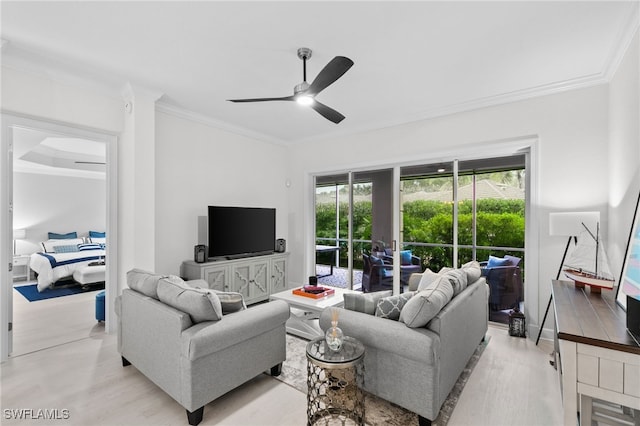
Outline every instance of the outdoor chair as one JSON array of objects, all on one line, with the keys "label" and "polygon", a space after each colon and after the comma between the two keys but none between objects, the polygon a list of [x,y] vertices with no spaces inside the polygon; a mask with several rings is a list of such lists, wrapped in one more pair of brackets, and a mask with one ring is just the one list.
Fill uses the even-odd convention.
[{"label": "outdoor chair", "polygon": [[521,259],[517,257],[507,255],[503,258],[499,258],[490,256],[488,261],[480,262],[482,273],[490,287],[489,305],[490,311],[500,311],[514,308],[520,304],[524,299],[524,291],[521,271],[519,265]]},{"label": "outdoor chair", "polygon": [[[401,286],[408,286],[409,277],[414,273],[423,273],[420,257],[413,255],[411,250],[402,250],[400,253],[400,274],[401,272],[400,280]],[[382,257],[385,262],[393,265],[393,250],[389,248],[385,248],[384,253],[386,253]]]},{"label": "outdoor chair", "polygon": [[364,264],[363,268],[362,285],[363,292],[371,292],[392,289],[393,285],[393,265],[385,263],[382,258],[363,253],[363,260]]}]

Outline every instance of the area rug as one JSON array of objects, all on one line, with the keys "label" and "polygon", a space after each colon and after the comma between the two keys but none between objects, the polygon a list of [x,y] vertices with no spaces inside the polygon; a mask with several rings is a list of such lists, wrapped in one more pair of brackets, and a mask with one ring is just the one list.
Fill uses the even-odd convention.
[{"label": "area rug", "polygon": [[[365,392],[365,425],[370,426],[403,426],[418,423],[417,415],[394,404]],[[307,394],[307,376],[306,345],[309,341],[287,334],[287,359],[283,364],[281,375],[277,379],[293,387],[303,393]],[[443,426],[447,424],[462,392],[473,370],[489,342],[489,337],[479,345],[445,401],[436,419],[432,422],[432,426]]]},{"label": "area rug", "polygon": [[[329,266],[325,265],[316,265],[316,272],[319,276],[318,281],[319,284],[327,285],[340,288],[347,288],[347,279],[348,269],[333,267],[333,274],[330,274],[331,270]],[[362,280],[362,270],[354,270],[353,284],[355,289],[360,288]]]},{"label": "area rug", "polygon": [[37,288],[37,284],[19,286],[15,286],[14,289],[31,302],[66,296],[82,293],[101,290],[105,288],[104,283],[98,283],[88,286],[75,285],[73,286],[65,286],[58,288],[46,289],[42,292],[38,292]]}]

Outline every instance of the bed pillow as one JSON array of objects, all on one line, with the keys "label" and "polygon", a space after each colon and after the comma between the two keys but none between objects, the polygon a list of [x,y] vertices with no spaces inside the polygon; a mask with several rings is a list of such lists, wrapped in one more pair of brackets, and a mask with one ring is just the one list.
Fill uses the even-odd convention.
[{"label": "bed pillow", "polygon": [[105,238],[106,236],[106,232],[89,231],[89,237],[92,238]]},{"label": "bed pillow", "polygon": [[54,253],[67,253],[78,252],[79,250],[79,245],[75,244],[71,245],[57,245],[53,247],[54,249]]},{"label": "bed pillow", "polygon": [[198,323],[206,321],[219,321],[223,316],[221,303],[217,294],[212,289],[193,288],[178,277],[170,276],[159,280],[157,289],[159,300],[164,303],[190,315],[191,319],[193,323]]},{"label": "bed pillow", "polygon": [[97,250],[99,250],[103,248],[100,244],[84,243],[86,244],[79,244],[78,247],[78,251]]},{"label": "bed pillow", "polygon": [[55,233],[51,232],[48,232],[48,239],[52,240],[53,239],[74,239],[78,238],[77,236],[77,232],[71,232],[64,234]]},{"label": "bed pillow", "polygon": [[100,237],[89,237],[88,239],[90,243],[105,244],[106,244],[106,238]]},{"label": "bed pillow", "polygon": [[44,252],[49,253],[55,253],[55,246],[74,245],[83,244],[84,240],[81,238],[77,238],[75,239],[54,239],[41,242],[42,247]]}]

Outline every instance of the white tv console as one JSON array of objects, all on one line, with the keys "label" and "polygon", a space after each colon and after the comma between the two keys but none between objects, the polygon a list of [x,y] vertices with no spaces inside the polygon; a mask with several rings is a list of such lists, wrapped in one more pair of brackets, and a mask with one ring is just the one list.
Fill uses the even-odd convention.
[{"label": "white tv console", "polygon": [[203,263],[197,263],[191,259],[182,262],[180,275],[185,280],[202,279],[208,282],[210,288],[222,291],[232,291],[242,293],[246,304],[250,304],[268,300],[270,295],[288,289],[287,270],[288,253],[275,253],[273,254],[229,260],[220,260]]}]

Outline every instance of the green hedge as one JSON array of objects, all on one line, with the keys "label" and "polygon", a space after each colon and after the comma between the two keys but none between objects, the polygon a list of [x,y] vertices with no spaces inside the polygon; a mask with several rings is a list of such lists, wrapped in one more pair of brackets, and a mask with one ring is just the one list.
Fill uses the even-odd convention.
[{"label": "green hedge", "polygon": [[[423,260],[423,266],[436,271],[445,266],[452,266],[452,248],[412,246],[411,242],[446,244],[451,244],[453,237],[453,202],[418,200],[404,203],[403,210],[405,248],[410,249]],[[524,200],[477,199],[477,246],[524,247],[524,215],[525,207]],[[371,240],[371,221],[372,203],[368,201],[354,203],[353,236],[354,240]],[[335,204],[317,204],[316,209],[316,237],[335,238],[336,221]],[[472,201],[461,201],[458,208],[458,240],[460,245],[472,245]],[[348,203],[341,203],[339,215],[340,219],[340,238],[347,239],[348,213]],[[358,254],[354,260],[354,267],[362,268],[360,254],[362,250],[368,251],[372,248],[365,244],[359,244],[355,251]],[[459,260],[461,264],[471,260],[472,253],[470,249],[459,249]],[[506,253],[479,250],[476,254],[477,260],[486,260],[490,254],[500,256]],[[340,250],[340,265],[347,265],[347,250]],[[319,263],[328,263],[330,259],[318,258]]]}]

